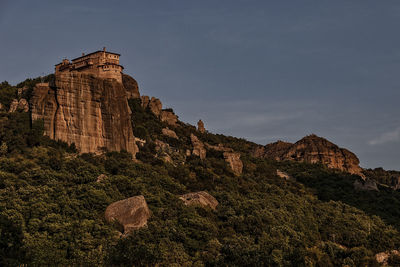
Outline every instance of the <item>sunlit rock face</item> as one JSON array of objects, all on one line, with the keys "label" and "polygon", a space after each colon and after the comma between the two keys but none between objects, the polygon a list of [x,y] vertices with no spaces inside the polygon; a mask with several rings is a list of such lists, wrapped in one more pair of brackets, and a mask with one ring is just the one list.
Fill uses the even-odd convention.
[{"label": "sunlit rock face", "polygon": [[102,79],[86,74],[68,74],[64,75],[56,75],[55,84],[51,87],[47,84],[38,84],[34,89],[31,101],[32,115],[32,120],[43,119],[44,121],[45,134],[51,138],[56,140],[60,140],[70,144],[74,143],[79,152],[84,153],[100,153],[105,149],[111,151],[116,151],[125,150],[135,155],[138,150],[133,134],[131,120],[131,111],[127,102],[127,94],[123,85],[114,79]]},{"label": "sunlit rock face", "polygon": [[281,161],[284,160],[289,160],[313,163],[320,163],[325,165],[328,167],[359,175],[363,177],[362,170],[359,166],[359,160],[355,154],[346,149],[338,147],[338,146],[323,138],[313,135],[309,135],[296,142],[295,144],[279,141],[262,147],[258,147],[253,153],[254,156],[259,157],[269,158]]},{"label": "sunlit rock face", "polygon": [[134,230],[141,228],[147,225],[147,222],[151,215],[151,213],[148,207],[144,196],[141,195],[132,197],[112,203],[106,208],[105,215],[105,219],[109,222],[116,222],[122,226],[124,235],[131,233]]}]

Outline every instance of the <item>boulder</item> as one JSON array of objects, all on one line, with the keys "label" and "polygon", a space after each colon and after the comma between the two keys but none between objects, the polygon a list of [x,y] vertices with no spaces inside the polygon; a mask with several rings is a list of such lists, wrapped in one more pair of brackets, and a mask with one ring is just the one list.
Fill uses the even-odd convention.
[{"label": "boulder", "polygon": [[143,195],[132,197],[112,203],[106,209],[105,214],[105,218],[107,222],[113,222],[115,221],[119,223],[123,229],[123,234],[128,234],[134,230],[141,228],[147,225],[147,221],[150,217],[151,213],[149,209]]},{"label": "boulder", "polygon": [[193,134],[190,135],[192,136],[190,136],[193,147],[193,149],[192,154],[200,157],[200,159],[205,159],[206,157],[206,150],[203,143],[198,139],[198,137]]},{"label": "boulder", "polygon": [[140,98],[140,96],[138,84],[136,80],[130,76],[126,74],[122,74],[122,79],[123,85],[126,91],[128,100],[129,99],[135,99]]},{"label": "boulder", "polygon": [[203,120],[199,120],[197,124],[198,128],[197,126],[199,132],[204,133],[206,132],[204,125],[205,124],[201,121]]},{"label": "boulder", "polygon": [[194,205],[202,206],[203,207],[207,207],[207,206],[214,210],[215,210],[218,204],[219,204],[217,200],[212,196],[206,192],[205,191],[202,191],[198,192],[188,193],[180,196],[179,198],[183,201],[185,205],[189,206]]},{"label": "boulder", "polygon": [[371,179],[362,180],[356,179],[353,185],[355,190],[366,191],[379,191],[379,190],[375,181]]},{"label": "boulder", "polygon": [[291,180],[292,178],[290,175],[285,172],[282,171],[278,169],[276,171],[277,176],[286,180]]},{"label": "boulder", "polygon": [[240,175],[242,172],[243,168],[243,164],[241,160],[240,159],[240,153],[236,152],[224,152],[223,155],[225,160],[229,165],[235,175]]},{"label": "boulder", "polygon": [[55,86],[51,88],[48,84],[42,83],[35,86],[31,100],[32,114],[32,120],[44,119],[44,133],[52,139],[64,141],[70,144],[74,143],[77,149],[81,153],[103,153],[105,149],[111,151],[118,151],[125,150],[129,152],[134,156],[138,150],[132,130],[131,115],[131,111],[128,104],[126,91],[122,84],[113,79],[102,79],[86,74],[75,74],[70,73],[66,74],[55,75]]},{"label": "boulder", "polygon": [[107,175],[103,174],[101,174],[97,177],[96,182],[98,182],[98,183],[108,178]]},{"label": "boulder", "polygon": [[261,147],[256,148],[253,152],[253,156],[258,157],[269,158],[280,161],[286,160],[290,160],[302,162],[316,163],[320,163],[330,168],[336,169],[361,176],[361,177],[366,178],[365,177],[359,164],[359,160],[355,154],[346,149],[341,148],[325,139],[312,134],[303,138],[294,144],[280,141]]},{"label": "boulder", "polygon": [[162,122],[166,122],[168,124],[172,126],[176,126],[178,121],[178,116],[174,114],[175,113],[171,110],[162,110],[160,115],[160,119]]},{"label": "boulder", "polygon": [[178,137],[175,132],[176,131],[171,130],[168,128],[163,128],[162,130],[162,134],[169,137],[173,138],[178,139]]},{"label": "boulder", "polygon": [[390,257],[395,256],[400,257],[400,252],[397,250],[390,250],[392,251],[383,252],[376,254],[375,257],[376,261],[383,266],[388,266],[388,262]]}]

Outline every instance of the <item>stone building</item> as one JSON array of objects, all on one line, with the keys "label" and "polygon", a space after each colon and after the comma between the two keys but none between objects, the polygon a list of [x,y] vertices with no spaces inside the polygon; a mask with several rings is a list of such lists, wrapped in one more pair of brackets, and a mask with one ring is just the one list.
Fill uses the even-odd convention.
[{"label": "stone building", "polygon": [[106,51],[105,47],[101,50],[87,54],[82,53],[82,56],[71,60],[65,59],[60,63],[55,66],[55,75],[57,76],[65,74],[74,73],[91,74],[96,77],[104,79],[109,78],[115,79],[122,84],[122,72],[124,68],[119,63],[120,54],[115,53]]}]

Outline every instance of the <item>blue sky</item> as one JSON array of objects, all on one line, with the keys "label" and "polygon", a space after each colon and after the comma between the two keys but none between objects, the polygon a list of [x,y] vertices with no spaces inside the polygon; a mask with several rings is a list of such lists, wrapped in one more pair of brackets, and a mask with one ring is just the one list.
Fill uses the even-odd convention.
[{"label": "blue sky", "polygon": [[325,137],[342,147],[346,147],[358,155],[362,167],[381,167],[400,170],[400,34],[400,1],[380,1],[325,1],[264,1],[242,0],[194,1],[190,0],[170,1],[54,1],[0,0],[0,81],[6,80],[14,84],[27,78],[53,72],[53,68],[63,57],[72,58],[106,46],[110,50],[122,54],[121,61],[127,74],[132,75],[139,83],[141,94],[160,97],[165,107],[172,107],[183,121],[195,124],[200,117],[209,131],[245,138],[263,144],[281,140],[294,142],[310,132]]}]

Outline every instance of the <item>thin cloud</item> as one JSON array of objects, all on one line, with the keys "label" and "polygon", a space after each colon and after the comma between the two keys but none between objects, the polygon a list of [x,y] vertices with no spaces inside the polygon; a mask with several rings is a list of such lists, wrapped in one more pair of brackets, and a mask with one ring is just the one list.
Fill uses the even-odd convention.
[{"label": "thin cloud", "polygon": [[392,131],[386,132],[382,134],[378,137],[368,142],[370,146],[371,145],[379,145],[391,142],[399,142],[400,140],[400,127],[399,127]]}]

